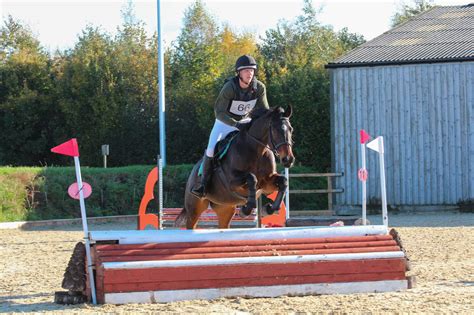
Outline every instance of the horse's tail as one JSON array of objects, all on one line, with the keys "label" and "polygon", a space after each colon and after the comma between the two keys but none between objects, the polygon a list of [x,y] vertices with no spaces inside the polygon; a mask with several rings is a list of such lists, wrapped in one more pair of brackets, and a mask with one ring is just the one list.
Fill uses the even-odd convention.
[{"label": "horse's tail", "polygon": [[183,207],[182,211],[181,212],[176,218],[174,223],[174,227],[184,227],[186,223],[186,215],[187,213],[186,208]]}]

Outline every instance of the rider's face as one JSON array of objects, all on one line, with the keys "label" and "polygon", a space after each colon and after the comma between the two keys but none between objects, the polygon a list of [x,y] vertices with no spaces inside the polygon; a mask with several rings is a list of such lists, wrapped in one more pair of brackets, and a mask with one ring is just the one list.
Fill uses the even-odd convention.
[{"label": "rider's face", "polygon": [[254,72],[255,70],[251,68],[248,68],[240,70],[239,74],[242,81],[244,81],[244,83],[248,85],[252,80],[254,75]]}]

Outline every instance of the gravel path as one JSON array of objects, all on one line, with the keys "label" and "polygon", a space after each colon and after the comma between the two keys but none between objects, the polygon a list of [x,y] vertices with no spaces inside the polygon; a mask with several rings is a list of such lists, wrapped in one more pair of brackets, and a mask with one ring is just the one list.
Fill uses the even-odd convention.
[{"label": "gravel path", "polygon": [[[99,306],[86,305],[64,306],[53,304],[54,292],[64,290],[60,287],[63,274],[75,244],[82,239],[81,227],[71,226],[59,228],[37,228],[33,230],[0,230],[0,312],[97,313],[165,312],[180,313],[224,313],[228,314],[247,313],[306,313],[310,312],[365,313],[393,312],[398,313],[474,313],[474,214],[444,213],[390,215],[389,220],[390,226],[398,228],[413,267],[410,274],[417,277],[416,288],[407,291],[386,293],[292,297],[249,299],[238,298],[209,301],[191,301],[160,304],[103,305]],[[116,225],[112,224],[92,225],[90,230],[134,229],[135,223]],[[378,224],[378,216],[369,216],[370,222]]]}]

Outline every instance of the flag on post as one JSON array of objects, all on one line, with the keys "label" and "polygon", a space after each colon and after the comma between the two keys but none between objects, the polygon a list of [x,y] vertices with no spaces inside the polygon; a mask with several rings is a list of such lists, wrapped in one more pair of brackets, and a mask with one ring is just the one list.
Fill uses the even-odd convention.
[{"label": "flag on post", "polygon": [[383,142],[383,137],[380,136],[378,137],[369,143],[367,145],[368,148],[382,154],[384,153]]},{"label": "flag on post", "polygon": [[51,149],[51,152],[69,156],[78,157],[79,155],[79,151],[77,142],[76,138],[73,138],[68,141],[61,144]]},{"label": "flag on post", "polygon": [[363,129],[361,129],[360,132],[360,142],[361,144],[365,144],[370,138],[370,135]]}]

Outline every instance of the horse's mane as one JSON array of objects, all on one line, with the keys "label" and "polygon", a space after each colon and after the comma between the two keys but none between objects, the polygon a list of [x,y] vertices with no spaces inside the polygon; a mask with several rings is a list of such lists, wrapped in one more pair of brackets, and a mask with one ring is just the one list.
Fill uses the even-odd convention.
[{"label": "horse's mane", "polygon": [[265,108],[260,108],[253,110],[250,114],[251,119],[252,117],[252,121],[261,117],[270,112],[274,112],[276,111],[280,113],[280,114],[284,113],[284,109],[280,107],[273,107],[269,109]]}]

